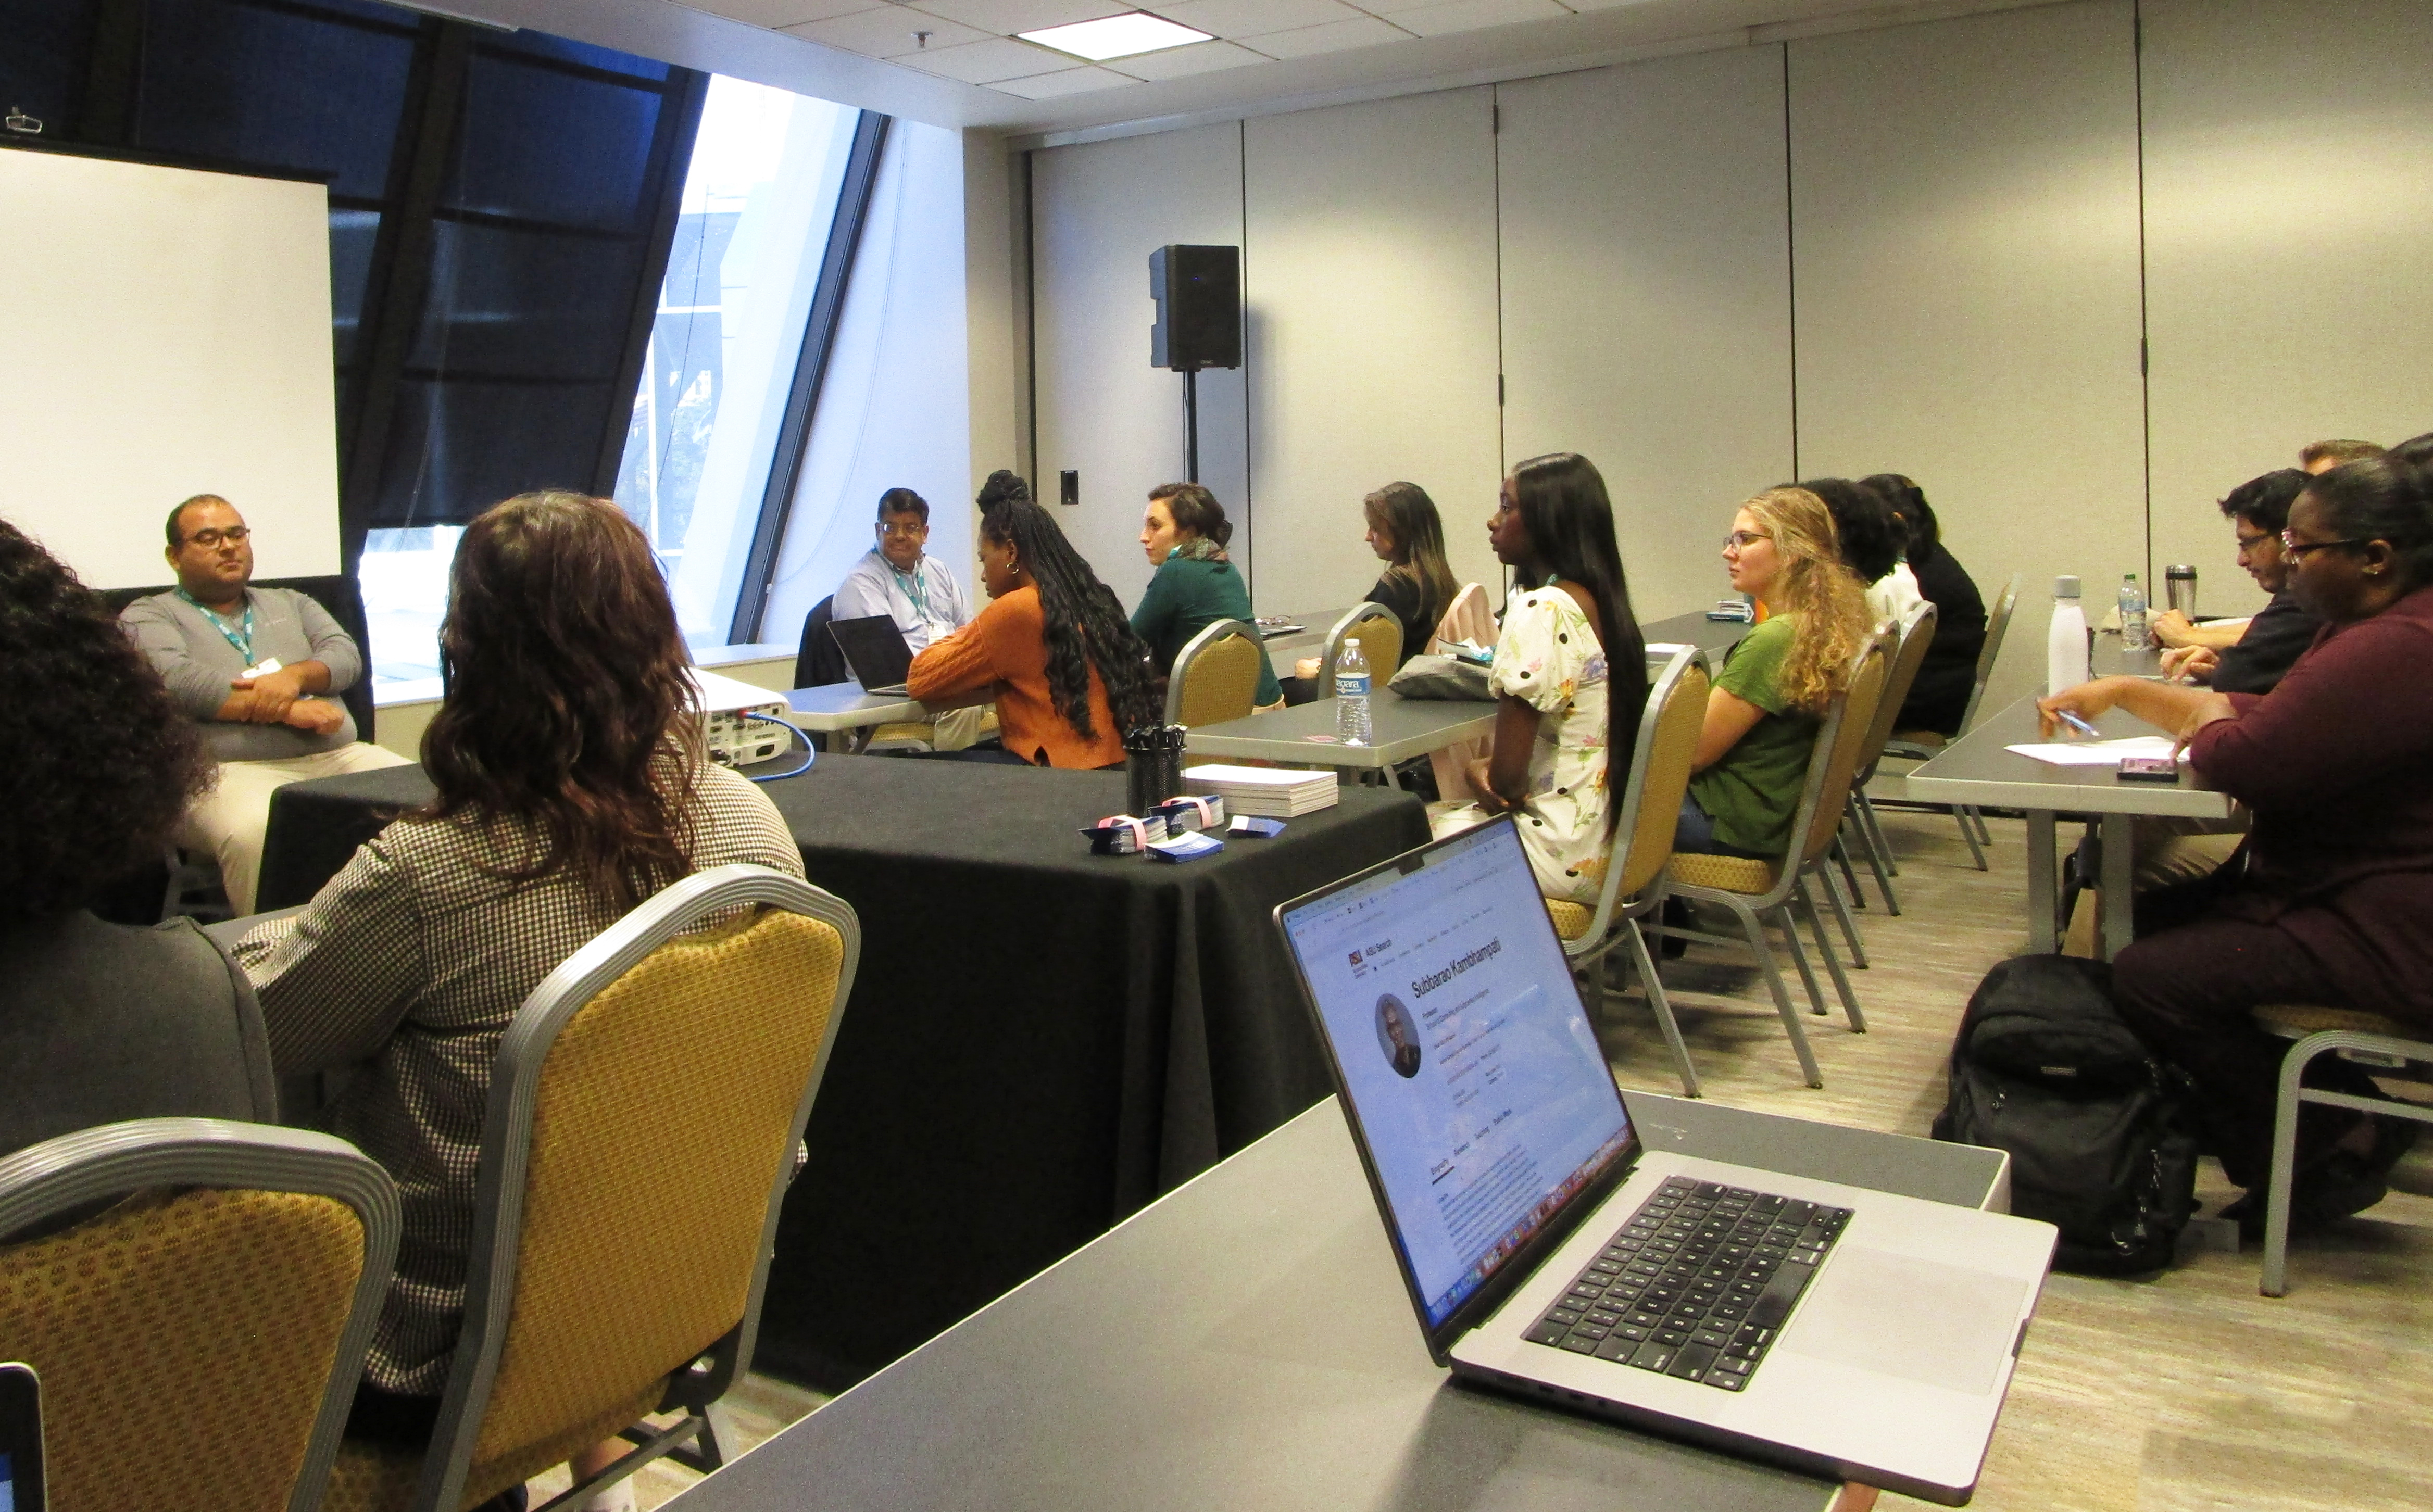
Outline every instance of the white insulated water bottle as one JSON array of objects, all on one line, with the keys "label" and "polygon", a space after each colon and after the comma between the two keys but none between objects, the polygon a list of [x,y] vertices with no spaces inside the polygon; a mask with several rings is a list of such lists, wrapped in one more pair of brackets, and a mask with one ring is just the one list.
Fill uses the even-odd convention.
[{"label": "white insulated water bottle", "polygon": [[2081,600],[2081,579],[2066,574],[2056,579],[2048,641],[2048,695],[2087,682],[2089,674],[2088,630]]},{"label": "white insulated water bottle", "polygon": [[1338,658],[1335,673],[1338,739],[1342,744],[1366,746],[1371,743],[1370,695],[1370,670],[1358,638],[1347,639]]}]

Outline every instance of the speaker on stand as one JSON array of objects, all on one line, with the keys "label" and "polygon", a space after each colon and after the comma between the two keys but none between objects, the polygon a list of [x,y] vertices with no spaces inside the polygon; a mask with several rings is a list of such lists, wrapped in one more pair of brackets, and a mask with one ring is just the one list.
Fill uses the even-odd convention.
[{"label": "speaker on stand", "polygon": [[1197,394],[1196,374],[1204,367],[1239,368],[1242,348],[1240,254],[1238,246],[1177,244],[1157,248],[1149,257],[1150,292],[1157,308],[1152,331],[1152,365],[1181,372],[1183,380],[1185,481],[1199,482]]}]

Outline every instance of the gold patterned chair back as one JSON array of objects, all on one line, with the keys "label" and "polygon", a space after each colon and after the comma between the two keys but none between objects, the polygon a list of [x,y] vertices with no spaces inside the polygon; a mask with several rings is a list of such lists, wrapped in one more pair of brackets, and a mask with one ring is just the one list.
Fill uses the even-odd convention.
[{"label": "gold patterned chair back", "polygon": [[1840,719],[1819,736],[1832,741],[1826,755],[1823,786],[1808,816],[1809,824],[1793,869],[1826,856],[1837,833],[1859,769],[1881,745],[1869,746],[1866,741],[1887,686],[1895,628],[1887,620],[1857,656],[1842,705]]},{"label": "gold patterned chair back", "polygon": [[1323,647],[1320,685],[1327,696],[1334,696],[1336,667],[1345,641],[1358,639],[1370,671],[1372,699],[1378,696],[1402,661],[1403,634],[1401,621],[1386,607],[1370,603],[1354,605],[1333,628]]},{"label": "gold patterned chair back", "polygon": [[[9,1231],[38,1235],[0,1245],[0,1359],[28,1363],[42,1379],[48,1506],[78,1512],[268,1512],[316,1505],[398,1242],[395,1186],[367,1158],[327,1136],[214,1120],[158,1119],[112,1125],[51,1141],[0,1162],[0,1193],[22,1192],[26,1174],[75,1177],[62,1161],[113,1162],[134,1181],[96,1188],[102,1211],[60,1228],[80,1207],[65,1205],[50,1223],[7,1220]],[[298,1153],[325,1167],[357,1166],[358,1192],[379,1194],[384,1215],[334,1192],[188,1185],[230,1150]]]},{"label": "gold patterned chair back", "polygon": [[1253,711],[1260,674],[1266,666],[1265,653],[1254,627],[1235,620],[1225,620],[1205,627],[1178,654],[1169,679],[1166,722],[1199,728],[1249,716]]},{"label": "gold patterned chair back", "polygon": [[1652,885],[1672,856],[1673,841],[1692,773],[1711,682],[1703,661],[1692,661],[1661,694],[1661,701],[1645,716],[1656,725],[1643,776],[1640,777],[1637,808],[1615,896],[1625,899],[1637,896]]}]

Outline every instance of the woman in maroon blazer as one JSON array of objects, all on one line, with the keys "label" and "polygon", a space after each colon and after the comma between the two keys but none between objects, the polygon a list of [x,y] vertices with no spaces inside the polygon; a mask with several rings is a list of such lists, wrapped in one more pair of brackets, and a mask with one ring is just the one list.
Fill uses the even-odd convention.
[{"label": "woman in maroon blazer", "polygon": [[[2088,716],[2117,705],[2180,736],[2198,773],[2251,807],[2254,822],[2243,849],[2213,876],[2140,900],[2137,939],[2115,962],[2115,996],[2124,1016],[2155,1050],[2197,1079],[2215,1149],[2232,1181],[2259,1192],[2267,1176],[2277,1073],[2286,1045],[2253,1026],[2250,1010],[2270,1003],[2340,1004],[2385,1014],[2433,1036],[2433,691],[2423,672],[2433,661],[2433,477],[2404,461],[2377,457],[2319,475],[2292,505],[2284,535],[2293,595],[2325,623],[2314,642],[2270,694],[2226,694],[2132,678],[2102,678],[2041,701],[2049,732],[2059,710]],[[2350,1111],[2309,1105],[2301,1115],[2294,1216],[2319,1222],[2370,1207],[2384,1195],[2383,1177],[2412,1133]],[[2357,1068],[2329,1057],[2313,1062],[2326,1085],[2370,1093]],[[2261,1195],[2244,1202],[2239,1215],[2261,1221]]]}]

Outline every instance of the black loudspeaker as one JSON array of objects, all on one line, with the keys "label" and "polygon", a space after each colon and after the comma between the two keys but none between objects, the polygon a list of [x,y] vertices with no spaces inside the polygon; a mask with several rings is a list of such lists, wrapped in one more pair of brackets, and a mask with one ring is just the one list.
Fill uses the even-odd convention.
[{"label": "black loudspeaker", "polygon": [[1239,247],[1226,246],[1172,245],[1156,249],[1149,257],[1150,291],[1157,307],[1152,332],[1152,365],[1183,372],[1212,367],[1239,368],[1242,349]]}]

